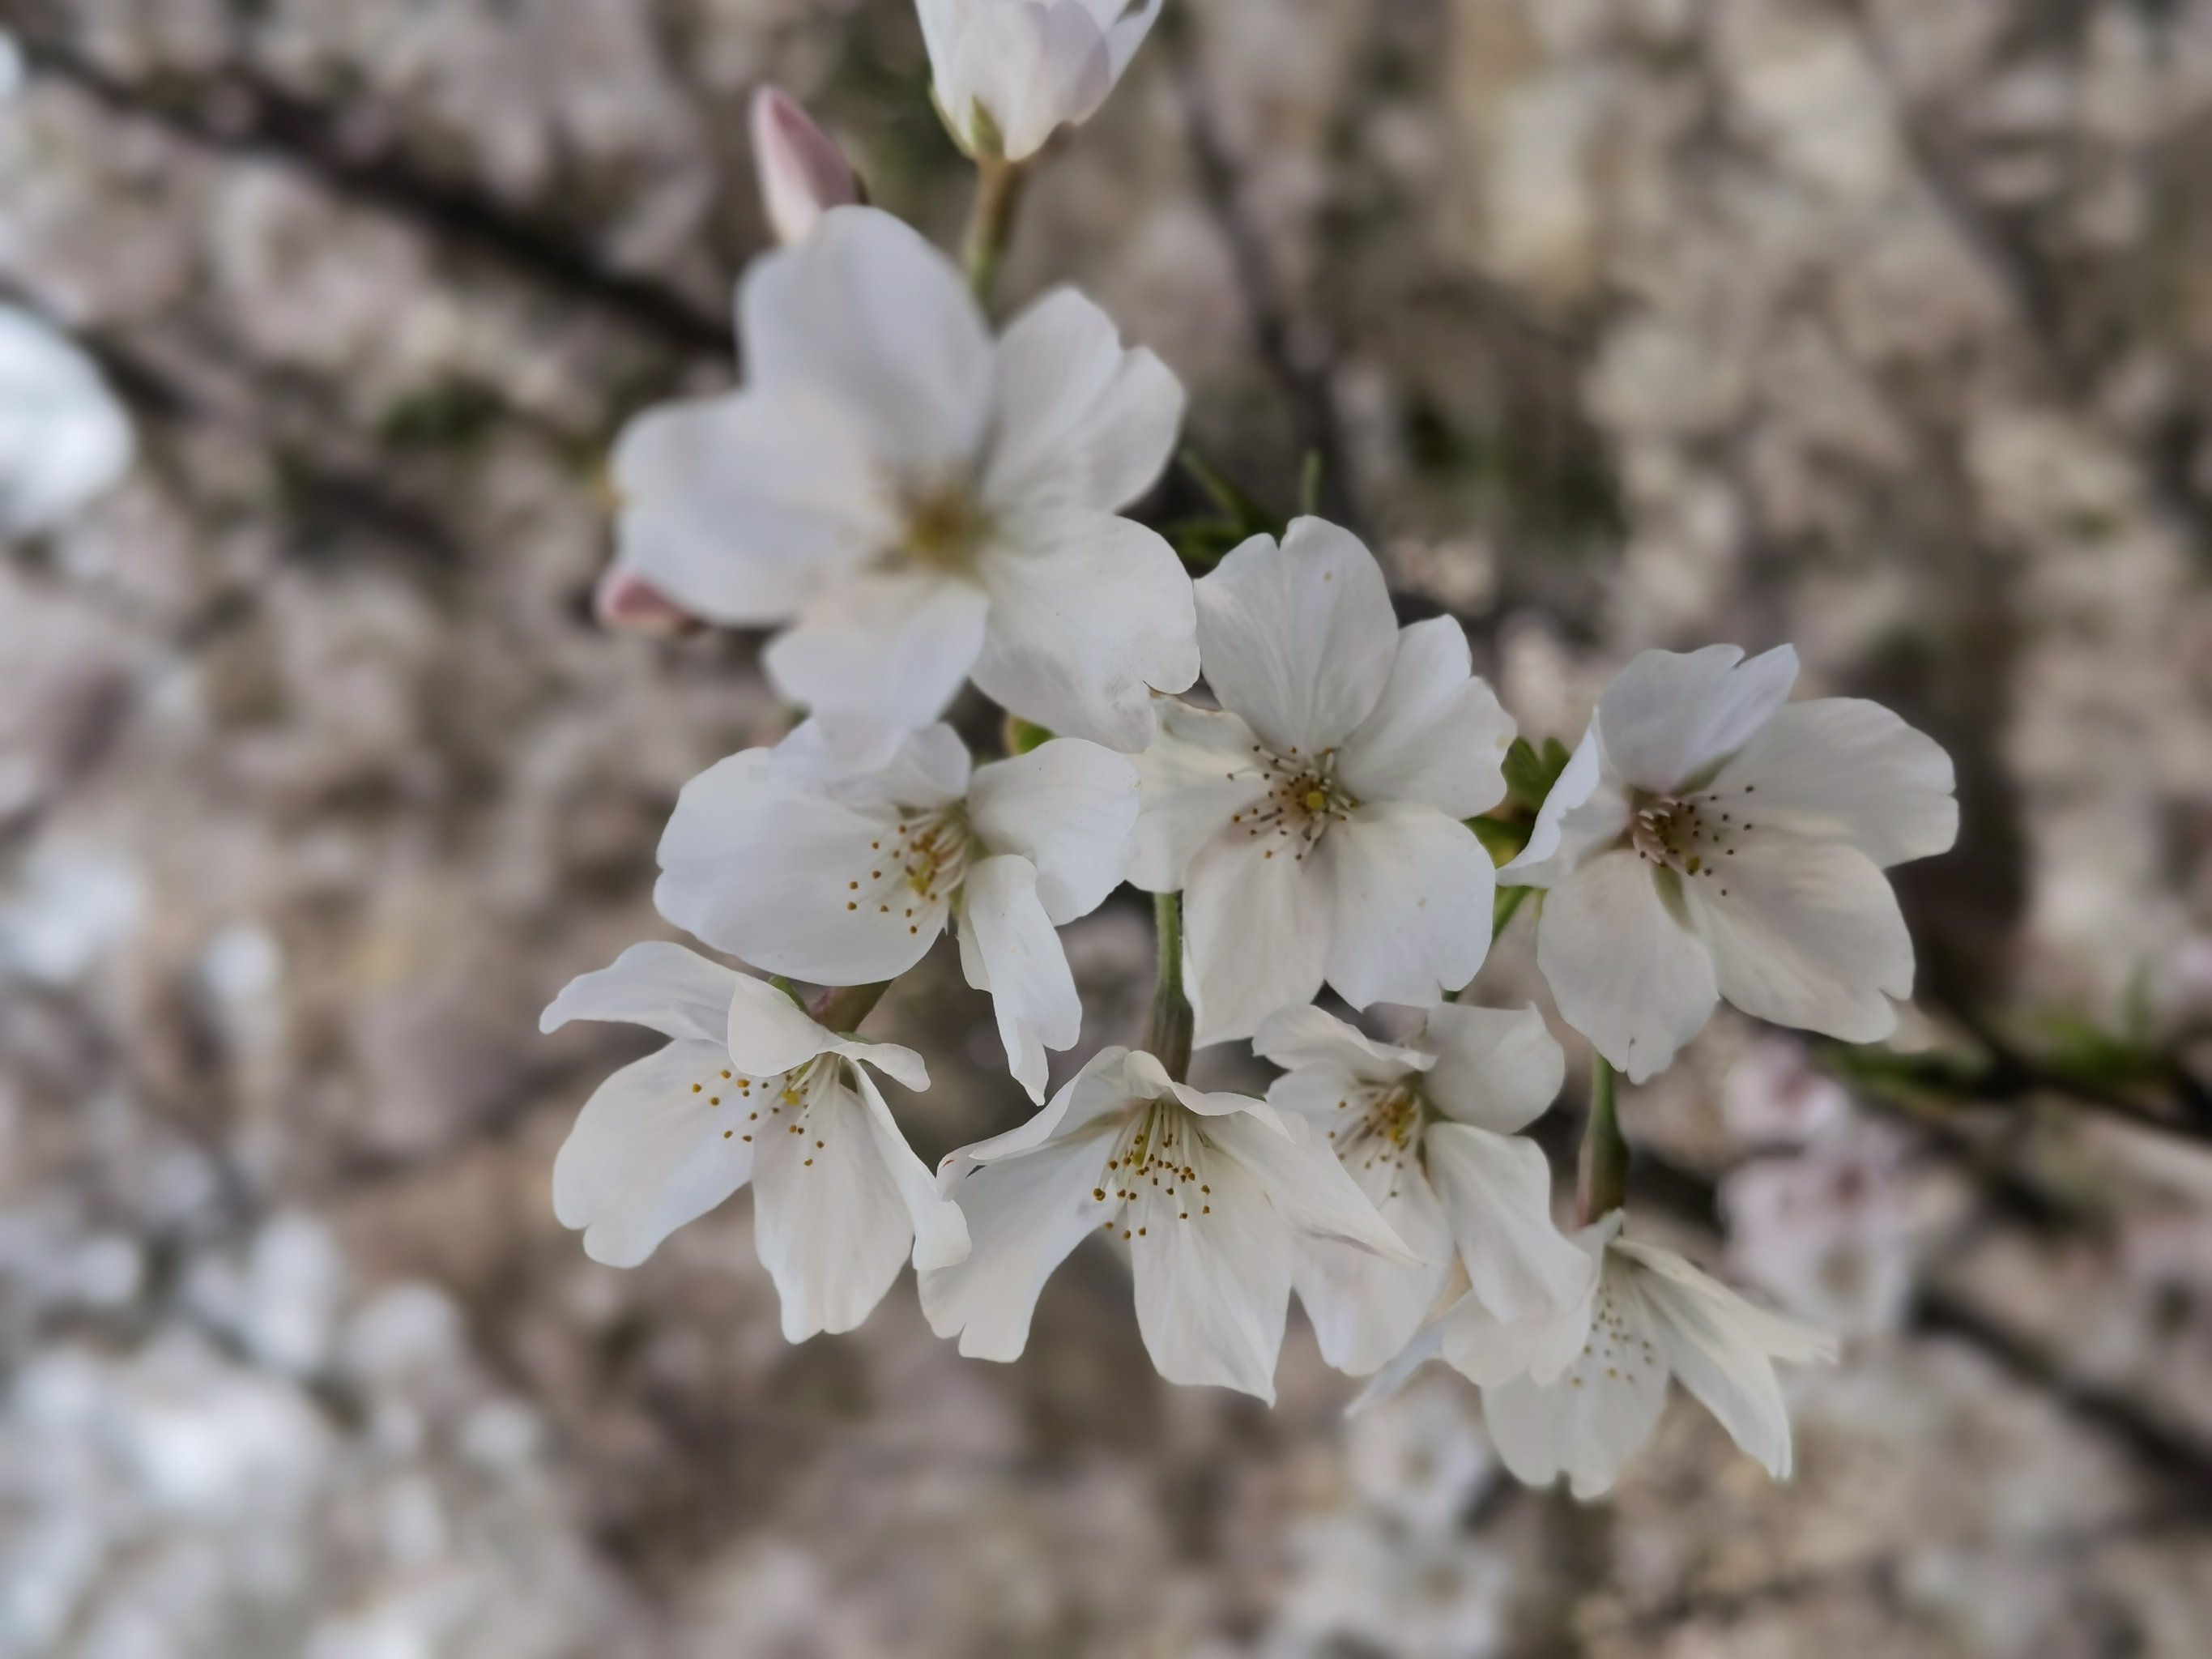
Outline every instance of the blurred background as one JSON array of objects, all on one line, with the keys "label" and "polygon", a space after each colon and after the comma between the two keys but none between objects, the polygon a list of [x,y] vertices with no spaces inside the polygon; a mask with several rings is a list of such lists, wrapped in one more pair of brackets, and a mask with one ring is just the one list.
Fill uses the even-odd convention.
[{"label": "blurred background", "polygon": [[[1773,1486],[1684,1399],[1608,1503],[1522,1491],[1497,1468],[1469,1388],[1436,1370],[1395,1409],[1355,1420],[1294,1311],[1275,1408],[1153,1377],[1110,1249],[1086,1244],[1049,1285],[1024,1362],[971,1364],[929,1336],[906,1279],[857,1334],[785,1346],[742,1195],[627,1274],[592,1265],[550,1213],[550,1160],[592,1084],[652,1042],[621,1027],[536,1035],[536,1012],[568,978],[650,935],[653,843],[684,778],[783,727],[745,639],[616,637],[589,620],[611,535],[603,459],[629,413],[733,377],[730,284],[764,239],[744,137],[750,89],[777,82],[848,145],[879,201],[951,241],[971,177],[938,128],[909,0],[6,0],[21,83],[0,113],[0,300],[76,339],[136,427],[128,476],[58,524],[15,503],[0,561],[0,1654],[9,1659],[560,1659],[566,1656],[2177,1656],[2212,1647],[2212,3],[2164,0],[1176,0],[1119,92],[1036,180],[1001,298],[1077,281],[1186,380],[1192,442],[1277,513],[1317,453],[1326,505],[1386,557],[1407,613],[1456,613],[1525,733],[1574,739],[1603,680],[1643,647],[1796,641],[1808,692],[1876,696],[1950,746],[1966,810],[1959,850],[1903,874],[1924,993],[1890,1054],[1846,1056],[1722,1018],[1666,1079],[1624,1100],[1639,1222],[1768,1300],[1848,1334],[1840,1366],[1791,1376],[1799,1474]],[[927,1051],[937,1086],[898,1105],[924,1158],[1023,1116],[979,998],[942,951],[869,1028]],[[1127,894],[1069,933],[1096,1044],[1133,1036],[1149,995],[1149,917]],[[1477,986],[1498,1003],[1540,995],[1522,916]],[[1180,473],[1140,512],[1165,526],[1207,510]],[[1578,1082],[1548,1132],[1565,1176]]]}]

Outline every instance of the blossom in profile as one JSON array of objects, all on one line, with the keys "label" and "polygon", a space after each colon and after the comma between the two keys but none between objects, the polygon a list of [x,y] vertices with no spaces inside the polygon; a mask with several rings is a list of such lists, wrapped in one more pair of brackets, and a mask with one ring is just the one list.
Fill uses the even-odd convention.
[{"label": "blossom in profile", "polygon": [[1034,154],[1062,126],[1079,125],[1096,112],[1119,80],[1159,15],[1159,0],[919,0],[918,9],[931,67],[936,102],[956,140],[969,155],[1019,162]]},{"label": "blossom in profile", "polygon": [[1256,1098],[1203,1091],[1173,1080],[1152,1054],[1115,1047],[1101,1051],[1029,1122],[946,1158],[942,1185],[964,1212],[975,1248],[964,1261],[921,1275],[921,1304],[938,1335],[957,1336],[963,1356],[1008,1361],[1022,1353],[1042,1285],[1086,1234],[1101,1231],[1129,1245],[1139,1331],[1158,1370],[1171,1382],[1230,1386],[1271,1401],[1291,1287],[1293,1242],[1302,1237],[1331,1237],[1403,1262],[1413,1259],[1316,1132]]},{"label": "blossom in profile", "polygon": [[633,421],[618,443],[613,468],[623,498],[618,558],[681,609],[725,625],[791,626],[766,648],[764,664],[777,689],[844,735],[848,754],[884,757],[880,734],[911,732],[936,720],[968,676],[1001,707],[1055,732],[1133,751],[1157,731],[1148,689],[1181,690],[1198,673],[1191,585],[1171,547],[1153,531],[1115,514],[1152,485],[1175,444],[1184,398],[1178,381],[1149,350],[1125,349],[1105,313],[1072,289],[1048,294],[994,340],[957,268],[908,227],[871,207],[838,207],[797,246],[766,255],[748,271],[738,301],[748,383],[738,392],[659,407]]},{"label": "blossom in profile", "polygon": [[1746,662],[1736,647],[1714,646],[1687,654],[1649,650],[1634,659],[1604,692],[1587,733],[1542,807],[1527,848],[1506,867],[1509,880],[1547,890],[1538,928],[1538,961],[1563,1017],[1635,1083],[1658,1073],[1704,1025],[1719,997],[1756,1018],[1853,1042],[1878,1041],[1895,1029],[1895,1000],[1912,992],[1913,947],[1884,869],[1948,849],[1959,823],[1952,763],[1939,744],[1876,703],[1838,697],[1788,703],[1798,663],[1786,645]]},{"label": "blossom in profile", "polygon": [[750,130],[764,214],[778,241],[787,246],[803,240],[830,208],[860,203],[865,198],[858,174],[840,149],[799,104],[774,87],[762,87],[755,92],[750,109]]},{"label": "blossom in profile", "polygon": [[1356,536],[1316,518],[1294,520],[1280,544],[1263,534],[1243,543],[1196,586],[1201,659],[1219,710],[1164,700],[1160,740],[1137,759],[1145,793],[1131,880],[1151,891],[1182,890],[1200,1043],[1249,1036],[1268,1013],[1310,1001],[1325,980],[1355,1007],[1385,1002],[1429,1007],[1473,978],[1488,951],[1495,873],[1492,858],[1463,822],[1504,798],[1502,763],[1515,728],[1486,683],[1474,676],[1465,633],[1448,617],[1398,627],[1379,565]]},{"label": "blossom in profile", "polygon": [[1628,1461],[1648,1442],[1665,1405],[1669,1378],[1679,1381],[1774,1478],[1788,1478],[1792,1459],[1790,1425],[1773,1362],[1832,1361],[1837,1346],[1827,1334],[1756,1307],[1674,1252],[1620,1236],[1623,1215],[1616,1210],[1576,1234],[1574,1241],[1597,1265],[1587,1293],[1567,1309],[1519,1321],[1500,1322],[1470,1292],[1437,1318],[1368,1387],[1360,1406],[1395,1392],[1419,1365],[1438,1357],[1481,1386],[1485,1419],[1503,1462],[1524,1483],[1546,1486],[1565,1474],[1577,1498],[1591,1499],[1611,1489]]},{"label": "blossom in profile", "polygon": [[120,478],[133,459],[136,445],[130,421],[93,362],[80,348],[30,314],[0,305],[0,538],[48,532],[68,522]]},{"label": "blossom in profile", "polygon": [[821,1027],[781,991],[668,942],[634,945],[611,966],[574,979],[543,1013],[545,1032],[578,1018],[641,1024],[671,1038],[666,1047],[614,1073],[591,1097],[555,1162],[552,1199],[560,1222],[583,1231],[586,1253],[604,1264],[627,1267],[644,1261],[671,1231],[713,1208],[749,1182],[755,1188],[755,1244],[781,1295],[782,1331],[789,1340],[855,1328],[880,1300],[909,1254],[918,1269],[944,1267],[968,1253],[968,1234],[957,1207],[939,1196],[929,1171],[908,1146],[870,1073],[871,1066],[914,1090],[928,1086],[922,1059],[904,1047],[859,1042]]},{"label": "blossom in profile", "polygon": [[956,925],[968,982],[991,994],[1011,1070],[1036,1101],[1043,1100],[1048,1048],[1067,1048],[1079,1039],[1083,1007],[1055,928],[1093,910],[1121,880],[1138,806],[1136,775],[1127,757],[1079,738],[1054,738],[1023,755],[975,767],[957,733],[940,723],[912,736],[885,767],[854,772],[838,766],[817,727],[803,726],[775,749],[751,749],[721,762],[685,785],[661,842],[656,901],[664,915],[714,946],[768,971],[841,987],[887,981],[915,965],[948,925]]},{"label": "blossom in profile", "polygon": [[1455,1264],[1464,1269],[1480,1304],[1498,1319],[1517,1319],[1576,1304],[1587,1295],[1591,1261],[1559,1233],[1550,1215],[1551,1171],[1540,1149],[1520,1133],[1556,1099],[1564,1075],[1564,1057],[1538,1012],[1441,1004],[1405,1045],[1383,1044],[1312,1006],[1279,1011],[1261,1024],[1253,1048],[1286,1072],[1268,1090],[1269,1104],[1304,1118],[1326,1141],[1394,1231],[1425,1262],[1409,1266],[1322,1238],[1298,1241],[1292,1282],[1313,1322],[1325,1360],[1353,1375],[1373,1371],[1401,1352],[1444,1293]]}]

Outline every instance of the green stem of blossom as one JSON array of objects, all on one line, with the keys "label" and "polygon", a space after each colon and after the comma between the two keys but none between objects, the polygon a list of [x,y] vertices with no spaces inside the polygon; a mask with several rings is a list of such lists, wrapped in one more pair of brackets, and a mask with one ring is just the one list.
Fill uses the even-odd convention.
[{"label": "green stem of blossom", "polygon": [[1194,1013],[1184,988],[1182,975],[1182,945],[1180,896],[1173,892],[1155,895],[1154,904],[1158,951],[1158,966],[1150,1049],[1174,1080],[1186,1080],[1190,1062],[1194,1032]]},{"label": "green stem of blossom", "polygon": [[977,158],[978,179],[963,245],[963,264],[972,289],[979,303],[988,308],[999,271],[1009,246],[1027,174],[1023,165],[986,156]]},{"label": "green stem of blossom", "polygon": [[816,1022],[827,1029],[841,1034],[852,1034],[890,989],[890,981],[872,984],[834,988],[823,992],[808,1011]]},{"label": "green stem of blossom", "polygon": [[1602,1056],[1595,1056],[1589,1107],[1578,1161],[1577,1224],[1585,1227],[1613,1211],[1623,1206],[1629,1151],[1620,1130],[1615,1109],[1616,1079],[1613,1069]]}]

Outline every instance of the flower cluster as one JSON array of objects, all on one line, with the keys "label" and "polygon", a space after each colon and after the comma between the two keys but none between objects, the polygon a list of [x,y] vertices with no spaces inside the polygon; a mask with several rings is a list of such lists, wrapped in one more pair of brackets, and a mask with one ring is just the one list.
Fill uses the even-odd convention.
[{"label": "flower cluster", "polygon": [[[1579,747],[1544,769],[1499,867],[1516,732],[1449,617],[1401,626],[1379,562],[1349,531],[1310,516],[1245,539],[1194,579],[1174,546],[1128,513],[1176,446],[1184,397],[1176,376],[1079,293],[1052,292],[994,335],[984,312],[994,246],[959,267],[865,197],[838,149],[787,100],[764,94],[754,123],[771,221],[786,244],[750,269],[738,300],[747,379],[738,391],[645,413],[618,445],[619,550],[600,612],[617,624],[770,627],[765,672],[808,718],[779,744],[729,757],[685,786],[660,844],[657,904],[667,920],[754,969],[827,988],[819,1002],[670,944],[642,944],[568,987],[544,1016],[641,1023],[671,1039],[594,1093],[555,1167],[555,1209],[596,1260],[624,1266],[750,1181],[758,1243],[793,1340],[864,1320],[910,1255],[931,1327],[975,1358],[1016,1358],[1045,1280],[1086,1236],[1127,1247],[1142,1338],[1163,1376],[1271,1396],[1290,1297],[1304,1304],[1328,1362],[1384,1393],[1437,1357],[1479,1383],[1502,1458],[1522,1478],[1601,1492],[1652,1428],[1674,1376],[1771,1472],[1788,1472],[1790,1430],[1772,1363],[1826,1355],[1826,1338],[1753,1307],[1672,1253],[1624,1233],[1611,1077],[1656,1075],[1725,999],[1751,1016],[1854,1042],[1886,1036],[1912,984],[1913,951],[1884,869],[1948,848],[1957,830],[1950,762],[1932,741],[1869,702],[1790,700],[1793,653],[1644,652],[1606,690]],[[940,108],[984,172],[982,235],[1003,237],[1006,173],[1105,97],[1158,9],[922,0]],[[1009,1071],[1041,1110],[927,1169],[909,1148],[873,1075],[925,1089],[919,1056],[850,1035],[883,990],[951,929],[968,983],[991,997]],[[1560,1017],[1599,1056],[1579,1230],[1560,1231],[1547,1157],[1525,1132],[1560,1094],[1567,1060],[1542,1012],[1459,1001],[1487,956],[1502,884],[1537,894],[1536,957]],[[1057,932],[1127,884],[1159,896],[1164,978],[1152,1048],[1103,1048],[1047,1098],[1049,1054],[1082,1039],[1084,1006]],[[1236,1042],[1280,1069],[1265,1098],[1192,1086],[1190,1048]],[[1008,713],[1011,753],[978,762],[945,714],[967,684]]]}]

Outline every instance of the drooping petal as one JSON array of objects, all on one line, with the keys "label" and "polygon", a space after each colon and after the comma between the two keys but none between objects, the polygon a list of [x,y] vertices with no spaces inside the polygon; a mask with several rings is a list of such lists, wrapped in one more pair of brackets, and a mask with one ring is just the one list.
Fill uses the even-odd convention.
[{"label": "drooping petal", "polygon": [[1835,836],[1847,841],[1880,867],[1943,853],[1953,846],[1959,830],[1954,770],[1949,757],[1936,742],[1879,704],[1855,699],[1820,699],[1784,706],[1716,777],[1709,791],[1715,798],[1741,802],[1741,817],[1809,837]]},{"label": "drooping petal", "polygon": [[1389,678],[1396,651],[1397,626],[1382,572],[1370,551],[1350,532],[1315,518],[1294,520],[1279,547],[1271,537],[1256,536],[1237,548],[1197,585],[1199,638],[1206,679],[1224,707],[1237,714],[1277,753],[1313,756],[1341,744],[1375,709]]},{"label": "drooping petal", "polygon": [[[888,213],[863,205],[827,210],[805,241],[755,261],[738,293],[739,319],[749,385],[771,392],[792,388],[833,400],[866,434],[870,452],[903,481],[927,485],[964,475],[980,450],[991,407],[994,350],[984,319],[957,267],[914,229]],[[865,481],[848,476],[848,489]]]},{"label": "drooping petal", "polygon": [[1660,1353],[1678,1379],[1707,1407],[1741,1447],[1779,1480],[1791,1473],[1790,1425],[1771,1361],[1833,1360],[1837,1346],[1827,1334],[1759,1309],[1671,1251],[1624,1239],[1613,1249],[1645,1273],[1640,1288]]},{"label": "drooping petal", "polygon": [[614,1073],[593,1092],[556,1159],[552,1181],[555,1214],[565,1227],[584,1230],[583,1247],[592,1259],[611,1267],[633,1267],[643,1261],[672,1231],[719,1205],[751,1176],[755,1147],[746,1115],[780,1079],[764,1084],[733,1076],[720,1038],[714,1041],[680,1040]]},{"label": "drooping petal", "polygon": [[755,1165],[756,1246],[780,1293],[783,1334],[788,1341],[854,1328],[871,1312],[897,1275],[915,1237],[906,1194],[884,1157],[882,1134],[870,1120],[870,1107],[855,1088],[846,1066],[839,1077],[814,1084],[802,1109],[788,1106],[773,1118],[763,1115]]},{"label": "drooping petal", "polygon": [[993,851],[1021,854],[1036,868],[1036,894],[1054,927],[1066,924],[1095,909],[1124,878],[1139,805],[1138,773],[1130,758],[1079,738],[1055,738],[1025,754],[978,768],[969,790],[969,821],[976,834]]},{"label": "drooping petal", "polygon": [[1734,855],[1715,860],[1712,876],[1683,879],[1692,921],[1710,950],[1719,990],[1735,1006],[1758,1018],[1857,1042],[1877,1041],[1895,1030],[1896,1012],[1889,998],[1910,996],[1915,971],[1911,940],[1887,879],[1866,855],[1844,842],[1801,839],[1759,823],[1755,831],[1733,842]]},{"label": "drooping petal", "polygon": [[1504,798],[1503,761],[1516,729],[1486,681],[1472,677],[1472,660],[1465,633],[1456,620],[1444,616],[1414,623],[1401,630],[1389,678],[1376,707],[1345,741],[1337,771],[1346,786],[1361,800],[1413,800],[1430,803],[1460,820],[1486,811]]},{"label": "drooping petal", "polygon": [[1428,1169],[1475,1294],[1501,1320],[1534,1316],[1581,1299],[1589,1282],[1590,1258],[1559,1233],[1551,1217],[1552,1173],[1540,1149],[1528,1139],[1456,1123],[1433,1123],[1423,1139]]},{"label": "drooping petal", "polygon": [[1081,1135],[1124,1114],[1133,1097],[1126,1078],[1132,1051],[1122,1046],[1109,1046],[1091,1058],[1036,1115],[1014,1128],[964,1147],[948,1156],[940,1168],[939,1182],[949,1185],[961,1178],[968,1168],[1024,1156],[1054,1140]]},{"label": "drooping petal", "polygon": [[1041,1144],[1025,1154],[985,1164],[969,1164],[949,1191],[966,1216],[972,1249],[963,1262],[921,1274],[921,1303],[934,1332],[942,1338],[957,1335],[962,1356],[1007,1362],[1018,1357],[1025,1346],[1035,1306],[1045,1281],[1086,1234],[1097,1229],[1119,1204],[1102,1197],[1109,1139],[1103,1125],[1085,1133]]},{"label": "drooping petal", "polygon": [[836,1045],[838,1037],[815,1021],[789,994],[764,981],[738,975],[735,979],[727,1014],[726,1044],[732,1060],[741,1069],[756,1077],[790,1073]]},{"label": "drooping petal", "polygon": [[1363,1008],[1379,1001],[1428,1007],[1473,980],[1488,950],[1497,869],[1486,848],[1461,821],[1423,802],[1390,801],[1366,805],[1329,830],[1322,848],[1334,884],[1332,935],[1327,965],[1328,981],[1350,1002]]},{"label": "drooping petal", "polygon": [[1311,1321],[1326,1363],[1353,1376],[1371,1373],[1403,1351],[1444,1291],[1451,1272],[1451,1240],[1435,1194],[1419,1170],[1378,1166],[1370,1176],[1352,1171],[1384,1223],[1426,1265],[1413,1266],[1390,1261],[1364,1249],[1334,1240],[1301,1238],[1293,1263],[1293,1285]]},{"label": "drooping petal", "polygon": [[656,406],[630,421],[617,442],[611,465],[623,504],[617,528],[619,559],[687,612],[731,626],[781,623],[798,614],[823,587],[891,543],[897,533],[892,505],[878,489],[865,434],[836,404],[800,391],[781,395],[750,391]]},{"label": "drooping petal", "polygon": [[1127,753],[1142,750],[1158,733],[1150,690],[1181,691],[1196,679],[1199,663],[1192,586],[1172,548],[1157,532],[1132,520],[1088,509],[1061,507],[1024,514],[1006,525],[980,560],[979,574],[990,597],[989,626],[972,672],[977,686],[1005,708],[1063,735],[1083,738]]},{"label": "drooping petal", "polygon": [[1170,699],[1156,700],[1160,734],[1149,748],[1133,757],[1139,777],[1140,811],[1134,834],[1129,881],[1145,891],[1166,892],[1182,889],[1190,862],[1207,842],[1231,831],[1233,819],[1254,809],[1267,793],[1268,776],[1253,763],[1253,732],[1239,716]]},{"label": "drooping petal", "polygon": [[1609,1261],[1600,1284],[1585,1346],[1558,1379],[1543,1384],[1525,1375],[1483,1389],[1486,1423],[1504,1461],[1516,1477],[1528,1485],[1548,1486],[1564,1472],[1575,1498],[1587,1501],[1612,1488],[1626,1463],[1648,1440],[1665,1406],[1668,1371],[1665,1357],[1657,1351],[1650,1315],[1630,1274]]},{"label": "drooping petal", "polygon": [[1258,1178],[1234,1159],[1224,1158],[1207,1165],[1210,1210],[1164,1221],[1130,1240],[1137,1314],[1145,1344],[1160,1376],[1175,1383],[1225,1385],[1273,1402],[1273,1374],[1284,1331],[1290,1285],[1291,1234],[1282,1216],[1270,1205]]},{"label": "drooping petal", "polygon": [[1319,1133],[1301,1118],[1278,1117],[1247,1100],[1246,1109],[1209,1119],[1203,1132],[1207,1141],[1253,1175],[1277,1213],[1300,1236],[1336,1240],[1404,1266],[1424,1266],[1429,1263],[1392,1231]]},{"label": "drooping petal", "polygon": [[1432,1053],[1382,1042],[1310,1004],[1280,1009],[1261,1022],[1251,1040],[1255,1053],[1294,1076],[1301,1073],[1316,1073],[1359,1084],[1388,1083],[1413,1073],[1426,1072],[1437,1063]]},{"label": "drooping petal", "polygon": [[1493,1009],[1463,1003],[1441,1005],[1431,1011],[1419,1041],[1436,1058],[1425,1085],[1428,1100],[1449,1118],[1501,1133],[1516,1133],[1543,1113],[1559,1096],[1565,1075],[1565,1054],[1534,1004],[1520,1009]]},{"label": "drooping petal", "polygon": [[1061,288],[1030,307],[1007,327],[997,343],[995,420],[981,487],[986,501],[1001,509],[1066,505],[1114,513],[1152,487],[1175,447],[1185,399],[1176,376],[1148,349],[1125,349],[1115,324],[1097,306],[1074,290]]},{"label": "drooping petal", "polygon": [[939,1194],[933,1176],[912,1150],[896,1121],[878,1087],[864,1066],[854,1066],[848,1074],[865,1111],[865,1122],[873,1139],[875,1152],[900,1194],[913,1234],[912,1261],[918,1272],[950,1267],[964,1260],[970,1251],[970,1238],[963,1215],[957,1202]]},{"label": "drooping petal", "polygon": [[722,1043],[735,985],[740,975],[673,942],[646,941],[630,946],[610,966],[573,979],[541,1014],[540,1031],[550,1033],[573,1019],[610,1020],[639,1024],[675,1039]]},{"label": "drooping petal", "polygon": [[1072,1048],[1080,1036],[1082,1004],[1057,933],[1038,896],[1036,868],[1026,859],[1009,854],[985,859],[969,872],[963,892],[963,928],[973,937],[982,981],[976,988],[988,991],[1011,1072],[1036,1103],[1043,1101],[1048,1066],[1046,1050]]},{"label": "drooping petal", "polygon": [[1712,961],[1704,944],[1663,901],[1653,871],[1632,851],[1616,849],[1590,861],[1547,896],[1538,930],[1538,962],[1562,1016],[1633,1083],[1641,1083],[1667,1067],[1678,1048],[1701,1030],[1717,998]]},{"label": "drooping petal", "polygon": [[1528,842],[1517,855],[1501,868],[1501,879],[1508,884],[1548,889],[1558,886],[1587,859],[1618,841],[1628,831],[1632,816],[1628,797],[1618,779],[1607,775],[1601,738],[1594,722],[1541,805]]},{"label": "drooping petal", "polygon": [[822,714],[863,721],[885,732],[906,732],[934,721],[954,697],[983,648],[992,602],[980,587],[963,580],[909,569],[848,577],[811,600],[797,625],[772,641],[762,655],[769,678],[781,695]]},{"label": "drooping petal", "polygon": [[896,977],[923,956],[945,924],[949,907],[944,892],[918,892],[899,860],[896,819],[887,808],[868,815],[832,799],[811,779],[779,763],[774,751],[755,749],[725,759],[685,784],[660,842],[655,903],[670,921],[763,969],[832,985],[866,984]]},{"label": "drooping petal", "polygon": [[1186,950],[1195,988],[1200,1044],[1249,1036],[1264,1018],[1281,1007],[1310,1001],[1322,985],[1328,960],[1334,890],[1329,873],[1319,859],[1274,854],[1273,837],[1248,841],[1231,836],[1210,842],[1192,860],[1188,871],[1183,909]]},{"label": "drooping petal", "polygon": [[1740,749],[1784,705],[1798,672],[1795,649],[1781,646],[1746,661],[1740,647],[1717,644],[1687,654],[1654,650],[1642,653],[1615,678],[1600,699],[1596,719],[1608,760],[1620,776],[1644,789],[1673,795],[1701,781]]}]

